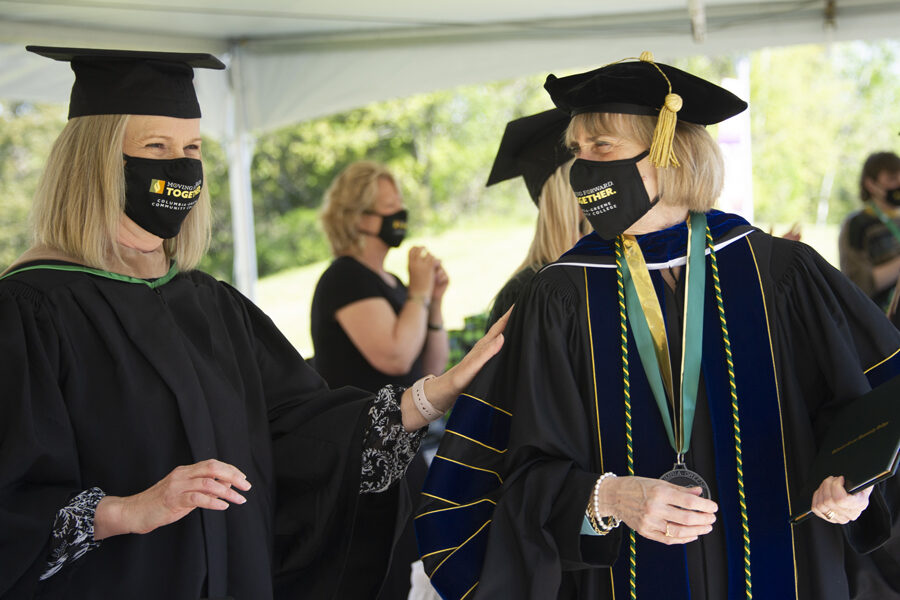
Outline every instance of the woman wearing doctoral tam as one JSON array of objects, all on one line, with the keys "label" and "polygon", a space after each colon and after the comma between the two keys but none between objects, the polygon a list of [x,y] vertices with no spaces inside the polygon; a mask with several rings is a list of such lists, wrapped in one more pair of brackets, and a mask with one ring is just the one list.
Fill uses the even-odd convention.
[{"label": "woman wearing doctoral tam", "polygon": [[894,478],[850,497],[837,476],[812,483],[814,518],[791,526],[816,448],[837,409],[900,372],[900,336],[863,293],[805,244],[768,236],[738,217],[711,209],[722,188],[723,164],[719,148],[703,127],[744,111],[746,104],[724,89],[645,56],[565,78],[548,77],[545,86],[556,106],[573,115],[566,136],[576,156],[569,181],[594,232],[535,276],[516,304],[506,334],[506,345],[459,398],[423,490],[426,501],[415,521],[426,572],[444,598],[577,599],[769,599],[836,600],[893,597],[883,581],[862,578],[844,563],[888,544],[900,507]]},{"label": "woman wearing doctoral tam", "polygon": [[36,53],[70,63],[76,75],[67,123],[52,150],[34,202],[34,245],[0,276],[0,379],[4,380],[0,417],[0,598],[171,599],[368,598],[384,574],[369,568],[343,572],[352,555],[390,552],[391,539],[355,539],[360,494],[377,495],[366,515],[390,522],[402,518],[407,493],[398,482],[418,446],[428,414],[441,414],[502,342],[499,325],[453,372],[405,390],[386,386],[373,395],[350,387],[331,391],[258,308],[233,288],[195,269],[209,238],[209,197],[203,182],[198,105],[192,82],[194,67],[225,68],[211,55],[30,47]]}]

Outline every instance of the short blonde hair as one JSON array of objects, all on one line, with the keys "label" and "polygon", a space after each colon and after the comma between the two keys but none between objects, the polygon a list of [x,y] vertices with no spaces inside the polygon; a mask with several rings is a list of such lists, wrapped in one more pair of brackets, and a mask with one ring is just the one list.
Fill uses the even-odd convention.
[{"label": "short blonde hair", "polygon": [[[125,190],[122,146],[129,115],[95,115],[71,118],[54,143],[36,191],[31,217],[34,241],[56,249],[81,261],[88,266],[110,270],[118,263],[119,255],[116,243],[120,218],[125,208]],[[163,247],[167,257],[175,260],[181,271],[193,269],[204,255],[210,239],[210,198],[205,184],[197,202],[185,220],[179,233],[175,238],[164,240]]]},{"label": "short blonde hair", "polygon": [[590,231],[590,225],[584,218],[569,181],[569,175],[574,158],[555,169],[545,183],[538,198],[539,212],[534,236],[525,260],[518,268],[517,272],[527,268],[537,271],[543,266],[556,260],[573,246],[578,239]]},{"label": "short blonde hair", "polygon": [[[673,147],[681,167],[656,168],[660,201],[669,205],[683,207],[696,212],[706,212],[713,208],[722,191],[724,180],[724,161],[718,145],[702,125],[678,121],[674,138]],[[580,135],[592,136],[607,134],[631,140],[649,148],[657,120],[655,116],[637,115],[614,113],[585,113],[574,116],[570,122],[565,135],[567,145],[573,145]]]},{"label": "short blonde hair", "polygon": [[362,252],[365,240],[358,228],[359,220],[364,211],[371,210],[377,198],[379,178],[385,178],[396,186],[396,180],[384,165],[371,161],[358,161],[347,166],[332,182],[325,194],[320,218],[334,255],[357,254]]}]

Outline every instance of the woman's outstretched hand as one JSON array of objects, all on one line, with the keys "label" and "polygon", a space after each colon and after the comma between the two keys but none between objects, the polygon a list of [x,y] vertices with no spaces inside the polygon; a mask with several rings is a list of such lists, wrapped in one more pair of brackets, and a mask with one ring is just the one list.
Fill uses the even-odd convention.
[{"label": "woman's outstretched hand", "polygon": [[[461,361],[443,374],[424,383],[424,389],[427,399],[437,410],[445,412],[451,408],[457,397],[471,382],[487,361],[499,352],[504,342],[504,337],[502,333],[505,328],[512,308],[498,320],[464,357]],[[406,390],[401,397],[401,409],[404,428],[408,431],[414,431],[426,425],[427,421],[419,412],[413,403],[411,390]]]},{"label": "woman's outstretched hand", "polygon": [[143,534],[181,519],[196,508],[204,508],[214,510],[225,510],[232,504],[243,504],[247,500],[232,488],[247,491],[251,486],[243,473],[233,466],[214,459],[210,459],[195,464],[177,467],[164,478],[143,492],[127,497],[105,496],[97,505],[94,522],[94,539],[99,540],[116,535],[131,533]]},{"label": "woman's outstretched hand", "polygon": [[457,396],[468,386],[487,361],[499,352],[504,342],[503,332],[513,308],[510,308],[488,331],[463,358],[459,363],[446,372],[444,376],[449,376],[453,394],[449,404],[443,410],[449,409]]}]

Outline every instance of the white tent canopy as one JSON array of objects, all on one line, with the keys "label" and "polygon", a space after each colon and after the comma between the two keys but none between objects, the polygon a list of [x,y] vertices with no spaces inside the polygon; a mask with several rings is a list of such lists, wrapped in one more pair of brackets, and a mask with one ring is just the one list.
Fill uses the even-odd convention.
[{"label": "white tent canopy", "polygon": [[575,68],[590,68],[649,48],[662,61],[685,55],[726,53],[776,45],[896,37],[900,24],[900,3],[896,0],[764,0],[752,3],[727,0],[646,0],[632,1],[560,0],[550,3],[524,3],[519,0],[455,0],[451,3],[396,0],[386,3],[344,0],[312,6],[286,0],[143,0],[0,0],[0,98],[65,102],[73,79],[68,66],[24,52],[24,44],[180,51],[206,51],[220,56],[230,67],[224,72],[197,71],[204,132],[222,140],[228,152],[235,238],[235,277],[238,287],[252,296],[256,273],[249,171],[254,135],[295,122],[346,110],[379,100],[465,84]]}]

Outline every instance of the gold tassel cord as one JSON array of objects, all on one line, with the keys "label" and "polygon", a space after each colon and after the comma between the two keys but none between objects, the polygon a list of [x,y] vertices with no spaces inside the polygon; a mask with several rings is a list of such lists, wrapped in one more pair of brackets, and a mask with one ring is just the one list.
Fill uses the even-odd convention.
[{"label": "gold tassel cord", "polygon": [[[677,124],[677,114],[683,106],[683,101],[680,95],[672,92],[671,82],[661,68],[655,63],[653,54],[649,51],[643,51],[637,59],[653,66],[665,80],[668,88],[668,92],[660,109],[650,148],[649,159],[654,166],[663,168],[674,167],[680,167],[680,163],[677,158],[674,151],[674,137]],[[634,60],[634,57],[629,57],[603,65],[608,66],[621,63],[628,60]]]},{"label": "gold tassel cord", "polygon": [[679,167],[680,163],[674,153],[674,138],[677,121],[677,113],[681,108],[683,103],[681,97],[677,94],[671,93],[666,96],[665,101],[660,111],[651,146],[649,156],[651,163],[658,167],[668,168],[668,166]]},{"label": "gold tassel cord", "polygon": [[640,54],[639,60],[653,65],[666,81],[669,93],[665,97],[663,105],[660,110],[650,149],[649,159],[654,166],[666,168],[670,166],[679,168],[680,164],[674,152],[674,138],[677,121],[677,114],[683,106],[683,100],[678,94],[672,93],[671,82],[659,66],[655,63],[653,55],[650,51],[645,51]]}]

